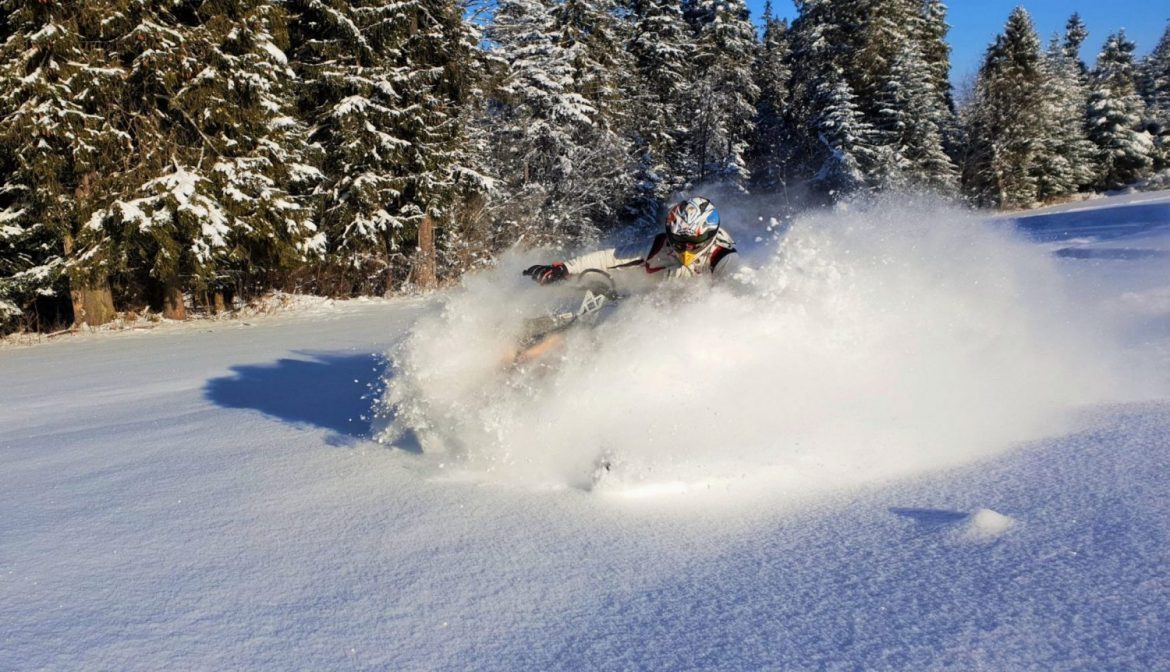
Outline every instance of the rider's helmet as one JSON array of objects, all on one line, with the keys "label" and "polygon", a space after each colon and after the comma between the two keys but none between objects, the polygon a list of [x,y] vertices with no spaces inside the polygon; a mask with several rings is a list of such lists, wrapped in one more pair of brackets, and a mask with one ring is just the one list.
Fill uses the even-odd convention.
[{"label": "rider's helmet", "polygon": [[710,200],[702,197],[693,197],[677,204],[669,210],[666,220],[666,233],[669,242],[678,255],[684,266],[688,265],[713,242],[720,227],[720,218],[718,212]]}]

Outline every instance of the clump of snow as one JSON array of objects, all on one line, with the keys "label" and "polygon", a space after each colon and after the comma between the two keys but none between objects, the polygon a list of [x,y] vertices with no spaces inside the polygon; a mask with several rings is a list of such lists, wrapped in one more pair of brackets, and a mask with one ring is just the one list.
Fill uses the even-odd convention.
[{"label": "clump of snow", "polygon": [[[934,206],[890,205],[800,217],[785,235],[744,253],[752,270],[729,283],[694,282],[627,298],[596,328],[569,331],[564,351],[543,366],[508,367],[524,316],[538,313],[552,292],[520,277],[522,267],[560,255],[506,255],[496,270],[469,277],[391,353],[394,366],[381,412],[380,436],[384,442],[414,446],[444,465],[523,484],[589,488],[599,454],[620,455],[627,481],[642,483],[718,483],[718,491],[767,491],[797,496],[986,459],[1024,441],[1068,430],[1072,411],[1089,404],[1123,397],[1127,382],[1107,323],[1082,306],[1073,308],[1057,261],[1036,247],[967,213]],[[751,217],[736,218],[733,204],[722,203],[726,223],[740,241],[752,241]]]},{"label": "clump of snow", "polygon": [[20,315],[22,311],[16,304],[4,299],[0,298],[0,321],[16,316]]},{"label": "clump of snow", "polygon": [[1010,517],[984,507],[972,514],[965,522],[960,531],[960,538],[967,541],[984,542],[992,541],[999,538],[1010,529],[1017,525],[1017,521]]}]

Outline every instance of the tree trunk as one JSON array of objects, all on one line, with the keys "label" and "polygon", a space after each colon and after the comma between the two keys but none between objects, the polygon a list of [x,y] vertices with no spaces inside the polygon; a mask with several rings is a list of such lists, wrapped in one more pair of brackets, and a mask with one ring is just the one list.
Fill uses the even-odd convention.
[{"label": "tree trunk", "polygon": [[429,214],[425,214],[419,226],[418,233],[418,248],[415,269],[415,284],[422,289],[432,289],[437,285],[436,268],[436,255],[434,235],[434,223]]},{"label": "tree trunk", "polygon": [[116,315],[113,304],[112,292],[107,282],[102,282],[96,287],[77,287],[78,282],[72,281],[73,287],[70,292],[73,309],[75,327],[85,324],[91,326],[99,326],[109,322],[114,319]]},{"label": "tree trunk", "polygon": [[[102,325],[114,319],[116,315],[113,303],[112,293],[108,280],[104,278],[92,284],[85,284],[75,278],[70,277],[70,296],[73,312],[73,326],[77,327],[83,324],[93,327]],[[74,244],[72,236],[67,234],[63,240],[63,247],[64,255],[67,259],[72,257]]]},{"label": "tree trunk", "polygon": [[213,294],[213,304],[212,309],[214,314],[221,314],[226,312],[226,304],[223,290],[216,290]]},{"label": "tree trunk", "polygon": [[178,285],[173,282],[165,282],[163,289],[163,317],[167,319],[178,320],[186,320],[186,310],[184,302],[182,289]]}]

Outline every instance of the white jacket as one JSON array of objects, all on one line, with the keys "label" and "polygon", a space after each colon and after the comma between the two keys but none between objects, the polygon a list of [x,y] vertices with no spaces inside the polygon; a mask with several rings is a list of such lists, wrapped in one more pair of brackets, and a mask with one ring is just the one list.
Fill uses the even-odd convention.
[{"label": "white jacket", "polygon": [[679,256],[668,243],[666,233],[659,234],[650,241],[592,252],[564,262],[567,270],[574,275],[590,269],[602,270],[614,276],[619,282],[632,284],[641,281],[658,281],[706,275],[716,278],[729,276],[734,273],[740,263],[732,237],[721,228],[717,233],[714,243],[695,258],[689,266],[683,266]]}]

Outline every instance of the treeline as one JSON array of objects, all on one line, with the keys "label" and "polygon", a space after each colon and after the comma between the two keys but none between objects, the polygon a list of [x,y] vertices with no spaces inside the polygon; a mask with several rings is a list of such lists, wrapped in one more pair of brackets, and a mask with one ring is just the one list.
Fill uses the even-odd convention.
[{"label": "treeline", "polygon": [[436,286],[519,241],[562,244],[592,238],[616,226],[656,219],[670,196],[707,184],[789,196],[788,201],[816,205],[863,191],[925,189],[995,207],[1027,206],[1083,190],[1115,188],[1170,164],[1170,30],[1148,59],[1135,63],[1134,46],[1122,33],[1109,38],[1092,71],[1077,58],[1087,32],[1077,16],[1044,48],[1025,11],[1018,8],[987,53],[977,80],[957,101],[951,87],[946,8],[940,0],[797,0],[798,17],[789,25],[766,10],[758,30],[740,0],[497,0],[484,21],[460,0],[0,0],[0,330],[104,322],[118,310],[153,308],[177,318],[191,308],[212,311],[276,288],[346,297]]}]

